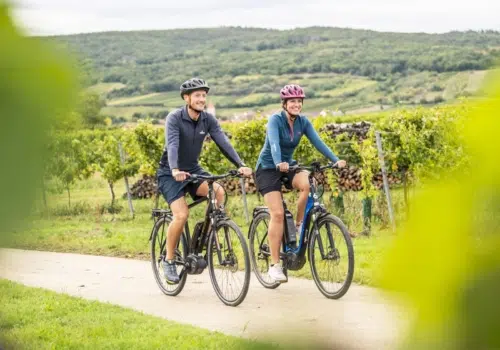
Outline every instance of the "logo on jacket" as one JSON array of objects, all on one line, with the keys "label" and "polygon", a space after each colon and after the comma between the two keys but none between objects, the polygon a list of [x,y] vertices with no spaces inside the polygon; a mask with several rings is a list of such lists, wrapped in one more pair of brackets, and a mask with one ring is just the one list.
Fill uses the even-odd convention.
[{"label": "logo on jacket", "polygon": [[200,134],[204,135],[206,133],[203,131],[204,130],[200,131]]}]

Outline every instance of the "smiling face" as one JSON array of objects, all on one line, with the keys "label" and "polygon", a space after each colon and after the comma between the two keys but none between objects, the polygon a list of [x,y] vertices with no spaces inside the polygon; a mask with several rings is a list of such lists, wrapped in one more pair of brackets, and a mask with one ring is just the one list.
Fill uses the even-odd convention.
[{"label": "smiling face", "polygon": [[196,91],[195,91],[190,94],[185,94],[183,97],[189,107],[194,110],[198,112],[200,112],[204,110],[206,103],[207,92],[204,90],[198,90]]},{"label": "smiling face", "polygon": [[290,99],[287,99],[284,103],[283,105],[285,110],[292,116],[296,116],[300,114],[301,110],[302,110],[303,100],[302,98],[294,98]]}]

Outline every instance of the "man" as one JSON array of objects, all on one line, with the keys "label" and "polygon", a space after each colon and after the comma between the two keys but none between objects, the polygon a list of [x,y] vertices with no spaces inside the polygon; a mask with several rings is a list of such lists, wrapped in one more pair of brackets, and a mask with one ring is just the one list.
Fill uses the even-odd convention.
[{"label": "man", "polygon": [[282,204],[281,179],[284,175],[288,178],[287,187],[296,189],[300,191],[297,206],[297,214],[296,221],[297,231],[300,232],[310,188],[307,171],[293,173],[289,172],[289,165],[294,162],[292,158],[294,152],[304,134],[310,141],[326,158],[342,167],[347,163],[343,160],[339,160],[327,145],[322,141],[310,122],[306,117],[300,114],[305,96],[304,90],[298,85],[290,84],[282,88],[280,92],[283,110],[271,116],[268,123],[265,143],[260,154],[256,167],[256,182],[259,192],[263,195],[265,203],[268,207],[271,216],[269,226],[268,233],[271,256],[271,265],[268,272],[270,278],[278,282],[285,283],[287,279],[279,262],[279,254],[284,228],[284,209]]},{"label": "man", "polygon": [[[179,278],[174,261],[175,249],[188,217],[189,210],[184,196],[187,192],[194,198],[208,195],[208,186],[206,182],[191,183],[184,181],[192,174],[209,174],[201,168],[198,161],[205,137],[209,134],[222,152],[235,166],[239,167],[239,172],[246,176],[251,176],[252,170],[245,165],[230,143],[214,116],[204,111],[206,103],[206,98],[210,88],[203,79],[193,78],[183,83],[180,88],[180,94],[186,103],[184,107],[170,113],[166,118],[165,137],[166,141],[158,172],[158,186],[173,213],[173,220],[167,230],[167,244],[166,259],[163,264],[165,277],[168,283],[174,284],[179,282]],[[218,206],[223,204],[225,193],[220,185],[214,184]]]}]

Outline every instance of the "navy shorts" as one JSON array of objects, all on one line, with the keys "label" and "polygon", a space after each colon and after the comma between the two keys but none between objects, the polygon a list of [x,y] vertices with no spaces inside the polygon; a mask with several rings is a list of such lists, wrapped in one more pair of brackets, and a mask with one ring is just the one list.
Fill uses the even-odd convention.
[{"label": "navy shorts", "polygon": [[287,180],[284,186],[288,189],[293,189],[292,185],[293,179],[296,174],[296,171],[290,171],[287,173],[283,173],[276,169],[264,169],[259,167],[256,172],[255,179],[258,189],[261,195],[264,195],[270,192],[277,191],[281,191],[282,185],[281,179],[286,178]]},{"label": "navy shorts", "polygon": [[[194,183],[187,180],[181,182],[177,181],[169,174],[165,174],[165,172],[160,169],[157,174],[158,184],[158,189],[162,194],[165,199],[169,205],[178,199],[184,197],[188,192],[194,200],[201,197],[196,195],[197,190],[204,181],[200,180]],[[199,171],[189,172],[193,174],[204,175],[211,175],[202,169]]]}]

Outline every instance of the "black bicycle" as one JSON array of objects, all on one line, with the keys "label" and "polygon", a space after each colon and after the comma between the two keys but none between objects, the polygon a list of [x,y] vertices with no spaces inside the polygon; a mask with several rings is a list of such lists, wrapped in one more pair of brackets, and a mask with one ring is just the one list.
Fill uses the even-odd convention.
[{"label": "black bicycle", "polygon": [[[314,180],[314,175],[336,167],[333,163],[322,167],[319,163],[312,163],[311,166],[290,166],[289,171],[309,170],[310,192],[307,203],[301,232],[298,232],[299,240],[297,244],[296,231],[292,215],[288,209],[282,195],[283,206],[285,210],[284,231],[280,256],[283,261],[284,274],[288,275],[288,270],[301,270],[306,261],[306,251],[310,265],[312,276],[318,288],[325,297],[333,299],[341,298],[348,290],[352,281],[354,269],[354,252],[350,235],[347,228],[339,218],[329,213],[319,201],[321,196]],[[270,217],[268,208],[261,206],[254,209],[252,222],[250,226],[248,235],[253,269],[258,280],[265,287],[271,289],[277,288],[280,284],[269,277],[267,273],[270,263],[270,250],[268,238],[268,229]],[[282,183],[286,183],[286,177],[283,177]]]},{"label": "black bicycle", "polygon": [[224,210],[217,207],[213,183],[217,180],[232,177],[240,177],[237,171],[233,170],[226,174],[217,176],[191,175],[187,181],[207,180],[209,188],[209,196],[195,200],[187,206],[191,208],[208,200],[208,203],[204,219],[195,224],[192,236],[187,222],[178,243],[175,253],[175,262],[180,279],[179,284],[171,284],[167,283],[163,274],[162,265],[166,256],[166,228],[172,220],[172,210],[158,209],[153,209],[152,213],[155,223],[150,236],[151,246],[151,261],[156,282],[164,294],[171,296],[177,296],[185,286],[187,274],[201,274],[208,265],[212,285],[217,295],[224,304],[231,306],[238,306],[245,298],[248,291],[250,279],[250,264],[248,250],[245,238],[240,229],[226,214]]}]

